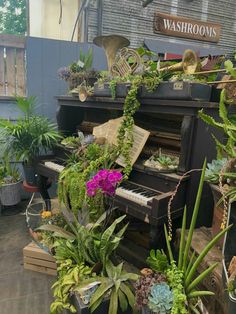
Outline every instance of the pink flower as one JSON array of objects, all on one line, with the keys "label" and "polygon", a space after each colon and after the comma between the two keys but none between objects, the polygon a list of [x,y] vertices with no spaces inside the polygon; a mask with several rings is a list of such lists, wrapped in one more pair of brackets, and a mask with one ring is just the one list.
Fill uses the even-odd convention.
[{"label": "pink flower", "polygon": [[103,169],[98,172],[91,180],[86,183],[87,193],[87,195],[91,197],[95,196],[98,190],[101,190],[103,194],[110,195],[114,195],[116,186],[122,179],[122,175],[119,171]]}]

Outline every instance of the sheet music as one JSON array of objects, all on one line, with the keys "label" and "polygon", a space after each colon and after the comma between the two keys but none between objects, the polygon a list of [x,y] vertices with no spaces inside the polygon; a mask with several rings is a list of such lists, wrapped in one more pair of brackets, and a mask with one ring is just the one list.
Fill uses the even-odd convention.
[{"label": "sheet music", "polygon": [[[104,124],[94,128],[93,131],[93,135],[96,137],[105,137],[107,142],[107,143],[117,145],[117,136],[123,117],[121,117],[121,118],[110,120]],[[130,151],[131,161],[132,166],[136,161],[142,150],[150,134],[150,132],[146,130],[135,125],[134,124],[133,131],[133,138],[134,140],[133,145]],[[119,165],[124,167],[125,165],[124,157],[120,155],[116,161]]]}]

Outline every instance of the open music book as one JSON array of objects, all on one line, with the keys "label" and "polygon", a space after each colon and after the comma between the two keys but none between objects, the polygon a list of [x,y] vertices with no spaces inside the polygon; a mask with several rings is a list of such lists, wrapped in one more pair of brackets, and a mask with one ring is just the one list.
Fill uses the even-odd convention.
[{"label": "open music book", "polygon": [[[110,144],[117,145],[117,136],[119,128],[123,118],[121,116],[121,118],[110,120],[107,122],[99,126],[93,128],[93,135],[96,137],[104,137],[106,138],[106,142]],[[150,132],[135,125],[134,124],[133,131],[133,138],[134,140],[133,145],[130,152],[131,162],[132,166],[134,164],[141,152],[150,134]],[[125,164],[124,157],[120,155],[116,161],[119,165],[125,167]]]}]

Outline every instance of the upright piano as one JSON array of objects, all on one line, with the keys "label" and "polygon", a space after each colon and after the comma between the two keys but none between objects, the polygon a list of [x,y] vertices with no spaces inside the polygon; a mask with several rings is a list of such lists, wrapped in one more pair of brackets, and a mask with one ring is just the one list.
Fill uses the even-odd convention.
[{"label": "upright piano", "polygon": [[[138,160],[135,164],[128,180],[118,189],[115,200],[120,209],[132,217],[150,226],[150,246],[157,246],[163,236],[163,225],[167,220],[167,208],[169,200],[179,181],[178,191],[171,204],[171,213],[174,224],[182,215],[185,203],[188,209],[188,218],[190,219],[198,186],[200,170],[206,157],[209,163],[216,155],[215,144],[211,135],[211,128],[198,118],[198,111],[203,108],[204,112],[217,119],[218,113],[218,103],[208,102],[180,100],[162,100],[145,98],[140,100],[142,104],[135,115],[135,124],[150,131],[150,136]],[[110,119],[119,118],[122,114],[124,99],[122,98],[113,100],[106,97],[90,97],[84,102],[80,102],[78,98],[70,96],[57,96],[58,103],[57,120],[59,130],[66,136],[74,135],[79,130],[84,131],[84,127],[92,133],[92,127],[106,122]],[[143,160],[147,158],[160,147],[164,151],[179,157],[179,162],[176,172],[162,172],[143,166]],[[45,183],[48,177],[57,180],[60,172],[63,168],[60,150],[56,150],[52,159],[41,161],[37,166],[37,170],[40,177],[42,196],[49,198],[45,187]],[[210,226],[212,217],[213,203],[210,190],[205,186],[203,192],[200,211],[197,224]],[[183,175],[191,169],[196,169],[196,171]],[[222,134],[216,134],[220,138]]]}]

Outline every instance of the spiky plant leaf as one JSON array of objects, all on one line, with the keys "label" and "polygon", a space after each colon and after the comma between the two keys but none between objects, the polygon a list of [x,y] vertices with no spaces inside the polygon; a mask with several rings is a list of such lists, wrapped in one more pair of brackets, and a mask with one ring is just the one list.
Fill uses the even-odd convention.
[{"label": "spiky plant leaf", "polygon": [[187,261],[189,254],[189,250],[191,245],[194,229],[195,227],[198,214],[199,208],[202,192],[204,182],[206,166],[206,159],[204,162],[200,180],[197,194],[193,212],[190,226],[187,238],[186,244],[184,250],[183,259],[182,270],[185,271],[187,267]]},{"label": "spiky plant leaf", "polygon": [[108,314],[113,314],[117,313],[118,309],[118,296],[117,291],[113,290],[110,297],[109,310]]},{"label": "spiky plant leaf", "polygon": [[122,291],[123,290],[119,289],[118,294],[119,304],[122,311],[123,312],[125,312],[127,310],[128,306],[128,304],[126,296]]},{"label": "spiky plant leaf", "polygon": [[230,225],[215,236],[206,246],[196,259],[196,260],[191,268],[188,275],[185,280],[185,289],[188,289],[189,285],[190,285],[193,278],[195,274],[198,267],[204,258],[210,250],[218,241],[232,226],[233,225]]}]

